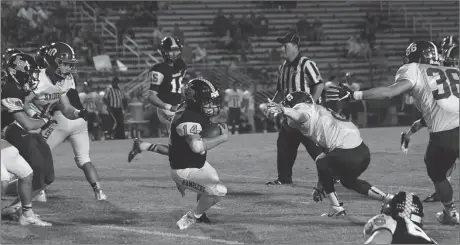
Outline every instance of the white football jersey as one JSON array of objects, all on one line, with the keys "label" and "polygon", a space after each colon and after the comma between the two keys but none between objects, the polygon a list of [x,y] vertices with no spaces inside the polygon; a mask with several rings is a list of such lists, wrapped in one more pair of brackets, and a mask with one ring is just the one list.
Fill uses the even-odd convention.
[{"label": "white football jersey", "polygon": [[358,129],[353,123],[343,118],[335,112],[317,104],[301,103],[294,106],[294,109],[308,116],[308,119],[304,124],[298,125],[288,118],[288,124],[292,127],[299,129],[301,133],[308,137],[320,146],[330,151],[337,148],[344,149],[351,149],[359,146],[363,142]]},{"label": "white football jersey", "polygon": [[426,64],[411,63],[403,66],[397,71],[395,82],[397,83],[404,80],[409,80],[413,86],[409,93],[414,99],[414,103],[421,112],[428,128],[429,132],[437,132],[444,131],[459,127],[459,69],[455,67],[451,67],[437,66]]},{"label": "white football jersey", "polygon": [[38,113],[40,115],[46,115],[50,113],[55,107],[59,102],[61,96],[65,95],[71,88],[75,88],[75,83],[73,77],[69,76],[59,81],[54,85],[51,80],[46,73],[46,69],[41,69],[39,76],[39,83],[36,89],[33,91],[34,97],[29,103],[30,108],[31,106],[32,111],[28,111],[29,116],[33,116]]},{"label": "white football jersey", "polygon": [[248,109],[251,110],[255,110],[254,99],[254,98],[251,92],[249,91],[245,91],[243,94],[243,98],[247,100],[248,100]]},{"label": "white football jersey", "polygon": [[242,91],[238,89],[239,90],[235,91],[232,89],[227,89],[225,92],[226,96],[226,100],[228,104],[229,108],[241,108],[241,105],[243,100],[243,96],[244,96]]}]

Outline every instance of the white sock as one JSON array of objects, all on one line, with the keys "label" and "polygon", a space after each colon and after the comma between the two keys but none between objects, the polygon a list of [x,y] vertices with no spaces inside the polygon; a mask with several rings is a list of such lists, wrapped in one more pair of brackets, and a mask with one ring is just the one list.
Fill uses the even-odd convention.
[{"label": "white sock", "polygon": [[330,199],[331,205],[336,206],[340,206],[340,202],[338,200],[337,194],[334,192],[330,192],[332,193],[327,194],[328,198]]},{"label": "white sock", "polygon": [[382,191],[377,188],[373,186],[368,190],[368,196],[374,199],[382,201],[385,199],[386,195],[386,194],[382,192]]}]

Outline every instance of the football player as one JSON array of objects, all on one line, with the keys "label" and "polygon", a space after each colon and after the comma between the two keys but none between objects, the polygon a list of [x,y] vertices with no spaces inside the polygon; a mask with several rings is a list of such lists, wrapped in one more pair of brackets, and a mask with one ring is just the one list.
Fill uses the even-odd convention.
[{"label": "football player", "polygon": [[52,151],[54,149],[68,137],[72,146],[75,157],[76,164],[83,172],[94,193],[96,200],[106,200],[106,196],[101,189],[99,176],[89,156],[90,146],[87,121],[89,115],[88,110],[84,109],[77,92],[73,75],[76,71],[75,66],[78,62],[75,56],[74,49],[68,44],[61,42],[57,42],[49,45],[46,53],[44,57],[44,61],[46,68],[40,70],[40,84],[46,84],[58,90],[41,96],[36,96],[30,103],[26,104],[28,114],[34,117],[40,116],[47,108],[47,96],[52,96],[56,95],[61,101],[65,100],[68,105],[74,109],[73,114],[67,115],[70,110],[68,108],[58,105],[55,110],[52,118],[58,123],[42,130],[41,133]]},{"label": "football player", "polygon": [[379,87],[363,91],[352,91],[345,87],[336,87],[327,92],[329,99],[346,100],[379,99],[390,98],[408,92],[415,100],[415,104],[422,114],[430,134],[430,138],[424,159],[428,174],[434,184],[436,192],[443,205],[443,211],[437,213],[437,219],[440,223],[454,225],[459,223],[459,214],[454,203],[452,186],[446,177],[448,171],[459,157],[459,81],[460,75],[458,67],[439,66],[437,47],[432,42],[424,41],[416,41],[409,45],[403,58],[404,65],[397,72],[394,85],[386,87]]},{"label": "football player", "polygon": [[375,216],[368,221],[364,228],[364,234],[367,239],[365,244],[436,244],[436,242],[423,231],[423,216],[424,218],[423,206],[418,196],[417,196],[412,193],[407,193],[402,191],[397,194],[387,203],[382,206],[381,214]]},{"label": "football player", "polygon": [[458,37],[450,35],[448,35],[441,41],[440,48],[441,53],[440,51],[441,56],[440,57],[440,61],[444,62],[448,56],[448,51],[453,47],[459,46],[459,42]]},{"label": "football player", "polygon": [[[6,63],[6,78],[5,82],[2,86],[1,103],[12,115],[14,122],[6,128],[5,134],[5,138],[8,142],[1,140],[2,144],[2,157],[1,161],[6,170],[14,174],[18,179],[18,185],[17,189],[19,196],[9,206],[2,210],[2,215],[9,215],[14,214],[19,211],[21,214],[19,221],[21,225],[31,224],[41,226],[51,226],[51,223],[45,222],[41,220],[33,213],[31,204],[32,198],[46,185],[51,184],[54,180],[54,171],[52,157],[49,148],[43,139],[39,134],[33,132],[38,129],[46,127],[55,122],[47,117],[43,117],[39,119],[34,119],[28,116],[24,111],[24,103],[28,98],[31,91],[37,87],[38,81],[38,68],[34,58],[26,54],[18,53],[9,57]],[[2,181],[8,180],[2,170]],[[14,147],[7,143],[11,143]]]},{"label": "football player", "polygon": [[[407,153],[410,140],[410,137],[419,130],[424,127],[426,127],[426,123],[423,118],[415,121],[407,132],[403,132],[401,135],[401,147],[404,153]],[[459,61],[459,47],[456,45],[451,45],[446,52],[442,52],[447,56],[443,60],[443,65],[450,67],[458,67]],[[440,201],[438,195],[434,192],[422,201],[427,202],[436,202]],[[451,175],[455,169],[456,163],[447,171],[447,180],[450,181]],[[452,42],[452,37],[448,38],[445,38],[445,40],[451,40]],[[447,45],[443,45],[443,47],[445,46]]]},{"label": "football player", "polygon": [[[157,107],[157,114],[160,122],[166,125],[169,133],[172,118],[182,100],[183,85],[182,81],[186,73],[186,63],[181,59],[182,45],[178,39],[171,36],[166,36],[161,43],[161,53],[163,57],[163,62],[154,65],[150,70],[151,82],[148,99],[151,103]],[[133,157],[143,151],[154,151],[150,143],[138,141],[136,138],[133,143],[133,147],[129,157],[132,161]]]},{"label": "football player", "polygon": [[84,109],[88,110],[88,118],[87,122],[88,126],[88,130],[94,139],[98,139],[98,135],[99,113],[99,109],[101,106],[101,99],[98,93],[94,91],[93,84],[90,80],[83,83],[83,87],[84,92],[79,93],[79,98],[82,104]]},{"label": "football player", "polygon": [[[21,53],[23,52],[19,50],[14,48],[9,48],[3,53],[2,57],[1,72],[1,81],[2,85],[7,80],[6,65],[8,58],[12,55],[17,53]],[[8,109],[3,106],[1,106],[1,125],[2,135],[4,134],[3,129],[8,125],[14,121],[14,119],[10,113],[9,114]]]},{"label": "football player", "polygon": [[310,94],[300,91],[296,91],[287,95],[280,105],[273,102],[269,103],[267,114],[271,117],[284,116],[291,131],[295,128],[300,133],[311,139],[324,150],[315,160],[318,172],[318,183],[314,189],[313,196],[314,202],[322,201],[323,197],[328,197],[331,205],[328,217],[346,215],[346,212],[341,202],[339,202],[334,186],[334,176],[338,176],[342,185],[348,189],[353,190],[359,193],[381,201],[388,200],[392,196],[381,191],[367,182],[358,178],[368,167],[371,159],[369,149],[362,140],[358,128],[351,122],[343,118],[337,113],[314,102],[313,98]]},{"label": "football player", "polygon": [[188,212],[176,223],[180,230],[186,229],[195,223],[203,214],[208,209],[220,201],[222,197],[226,195],[227,189],[225,185],[220,181],[216,171],[206,160],[207,151],[228,140],[228,128],[219,124],[221,131],[221,135],[211,138],[202,139],[199,133],[211,123],[210,118],[218,114],[220,109],[220,96],[218,91],[212,83],[202,78],[196,78],[187,83],[184,93],[185,101],[178,110],[172,120],[171,127],[169,153],[169,158],[171,170],[171,177],[175,182],[177,188],[182,195],[185,196],[185,189],[191,190],[197,193],[198,202],[196,207]]},{"label": "football player", "polygon": [[240,123],[242,106],[243,100],[243,95],[244,97],[243,91],[238,87],[240,86],[238,83],[234,82],[231,89],[229,89],[225,90],[225,99],[226,105],[228,108],[228,120],[229,130],[230,130],[232,134],[238,134],[239,132],[239,127]]}]

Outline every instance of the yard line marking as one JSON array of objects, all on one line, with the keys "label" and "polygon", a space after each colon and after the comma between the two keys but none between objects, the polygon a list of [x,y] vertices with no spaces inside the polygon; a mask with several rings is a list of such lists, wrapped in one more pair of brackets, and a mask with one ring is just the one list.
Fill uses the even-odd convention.
[{"label": "yard line marking", "polygon": [[[392,190],[398,190],[417,191],[434,191],[434,187],[433,189],[427,188],[422,188],[403,186],[383,185],[378,185],[379,187],[383,187]],[[238,175],[222,174],[218,174],[221,176],[231,177],[234,178],[240,178],[257,179],[261,179],[268,180],[269,178],[260,177],[256,176],[244,175]],[[314,183],[314,181],[309,181],[297,180],[294,182],[301,183]]]},{"label": "yard line marking", "polygon": [[240,242],[220,239],[215,239],[210,237],[202,236],[196,236],[185,234],[177,234],[165,232],[155,231],[153,231],[138,229],[127,228],[118,226],[108,225],[94,225],[93,227],[101,228],[105,228],[111,230],[115,230],[132,232],[147,235],[156,235],[170,237],[189,238],[203,240],[209,240],[209,241],[222,243],[229,244],[245,244]]}]

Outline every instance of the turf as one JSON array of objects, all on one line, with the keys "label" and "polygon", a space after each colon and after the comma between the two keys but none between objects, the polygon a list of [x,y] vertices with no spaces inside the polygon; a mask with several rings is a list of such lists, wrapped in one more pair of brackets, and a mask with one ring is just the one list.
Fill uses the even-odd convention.
[{"label": "turf", "polygon": [[[43,219],[53,223],[53,227],[21,227],[14,221],[2,220],[2,244],[15,243],[42,243],[51,244],[86,243],[96,244],[113,243],[140,243],[144,244],[161,243],[202,243],[206,244],[225,243],[271,243],[362,243],[364,239],[362,233],[364,222],[379,212],[381,206],[379,202],[337,186],[337,193],[350,214],[348,218],[340,219],[319,216],[328,211],[328,202],[314,203],[311,196],[312,188],[317,179],[314,163],[303,148],[299,148],[299,154],[293,171],[294,186],[266,186],[265,181],[276,179],[276,133],[231,136],[228,142],[209,152],[208,159],[228,189],[228,195],[221,203],[207,212],[213,224],[197,224],[184,231],[179,231],[175,226],[176,221],[195,204],[196,195],[189,191],[183,199],[170,178],[167,157],[148,152],[138,155],[132,163],[127,163],[127,155],[132,145],[130,140],[92,142],[91,147],[91,157],[101,176],[103,190],[108,196],[108,201],[97,202],[83,174],[75,165],[72,150],[69,143],[62,144],[54,152],[56,180],[47,190],[48,203],[34,203],[34,209]],[[408,155],[401,153],[399,146],[399,135],[403,128],[361,129],[362,136],[372,153],[371,165],[362,177],[384,191],[395,193],[399,190],[411,191],[423,198],[432,192],[432,184],[426,173],[423,158],[428,139],[427,130],[422,130],[413,137]],[[459,243],[459,226],[444,226],[437,223],[435,215],[441,208],[440,203],[427,203],[425,207],[425,230],[439,243]],[[458,200],[459,180],[458,167],[453,175],[455,199]],[[153,142],[165,143],[168,139],[149,139]],[[2,205],[8,203],[11,198],[6,198]]]}]

